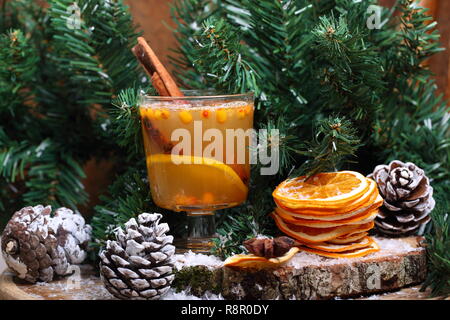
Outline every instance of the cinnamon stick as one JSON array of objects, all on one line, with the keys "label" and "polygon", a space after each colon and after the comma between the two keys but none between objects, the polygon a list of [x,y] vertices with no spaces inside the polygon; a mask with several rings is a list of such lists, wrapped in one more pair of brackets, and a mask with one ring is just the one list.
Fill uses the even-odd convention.
[{"label": "cinnamon stick", "polygon": [[174,144],[169,140],[155,127],[150,119],[143,118],[142,122],[143,121],[145,126],[148,131],[149,135],[156,144],[158,144],[161,148],[164,154],[170,154],[174,146]]},{"label": "cinnamon stick", "polygon": [[[154,52],[143,37],[139,37],[137,45],[132,48],[133,53],[144,68],[151,80],[153,86],[158,92],[159,96],[171,96],[180,97],[184,96],[169,73],[160,61]],[[162,134],[154,125],[150,119],[143,117],[142,120],[149,134],[152,138],[161,148],[163,152],[167,154],[170,153],[173,147],[173,143]]]},{"label": "cinnamon stick", "polygon": [[161,78],[157,72],[155,72],[151,77],[151,79],[153,86],[158,92],[160,96],[170,96],[170,94],[164,84],[164,83]]},{"label": "cinnamon stick", "polygon": [[162,96],[169,96],[180,97],[185,96],[178,87],[176,83],[173,79],[169,73],[160,61],[154,52],[143,37],[138,37],[138,44],[134,47],[133,47],[132,51],[142,65],[150,77],[153,85],[158,92]]}]

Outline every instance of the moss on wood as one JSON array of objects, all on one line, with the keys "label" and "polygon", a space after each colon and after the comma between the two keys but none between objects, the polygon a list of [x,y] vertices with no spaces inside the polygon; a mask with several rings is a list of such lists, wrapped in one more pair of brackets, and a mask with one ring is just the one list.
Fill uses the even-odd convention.
[{"label": "moss on wood", "polygon": [[189,288],[192,294],[198,296],[202,296],[207,290],[215,294],[218,294],[222,292],[222,287],[223,273],[221,268],[217,269],[210,269],[205,266],[192,266],[181,269],[175,272],[175,279],[173,283],[172,282],[172,287],[179,291]]}]

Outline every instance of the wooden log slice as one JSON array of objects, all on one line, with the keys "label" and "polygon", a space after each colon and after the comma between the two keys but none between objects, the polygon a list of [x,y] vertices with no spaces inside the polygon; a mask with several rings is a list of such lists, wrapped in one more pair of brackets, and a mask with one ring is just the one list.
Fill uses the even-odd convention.
[{"label": "wooden log slice", "polygon": [[[195,265],[178,269],[173,286],[174,290],[181,290],[191,287],[191,294],[202,296],[206,292],[221,293],[225,299],[323,299],[357,297],[372,295],[368,299],[423,299],[429,297],[429,292],[419,292],[420,286],[413,286],[422,282],[426,276],[426,251],[420,244],[421,238],[411,237],[400,239],[377,239],[382,251],[362,258],[350,259],[333,259],[321,257],[307,253],[300,253],[292,260],[278,269],[246,270],[219,266]],[[29,284],[19,280],[7,271],[0,278],[0,299],[27,300],[39,299],[54,300],[105,300],[113,298],[106,290],[91,266],[81,266],[78,272],[71,276],[48,283]]]}]

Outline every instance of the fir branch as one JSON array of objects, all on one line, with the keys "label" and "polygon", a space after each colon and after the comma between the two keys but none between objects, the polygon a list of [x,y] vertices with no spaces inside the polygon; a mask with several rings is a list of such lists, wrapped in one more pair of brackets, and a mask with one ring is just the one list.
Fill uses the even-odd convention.
[{"label": "fir branch", "polygon": [[307,161],[299,169],[294,171],[290,176],[296,176],[303,175],[312,176],[320,172],[335,171],[340,169],[344,162],[348,162],[350,157],[354,157],[357,149],[361,146],[361,140],[357,137],[355,129],[352,126],[351,122],[344,118],[335,117],[331,117],[320,121],[317,125],[316,132],[313,139],[313,142],[305,145],[305,150],[299,153],[312,159]]},{"label": "fir branch", "polygon": [[32,144],[28,141],[16,141],[7,136],[3,128],[0,128],[0,176],[9,183],[14,183],[18,179],[23,180],[25,177],[25,170],[36,157],[37,152],[40,148],[40,145],[37,146]]},{"label": "fir branch", "polygon": [[[271,154],[273,151],[277,152],[278,162],[279,167],[277,175],[282,176],[293,169],[293,165],[301,147],[298,137],[296,134],[298,128],[292,125],[295,121],[290,122],[285,116],[280,116],[275,120],[270,120],[265,123],[260,122],[259,127],[258,145],[253,148],[250,152],[259,153],[263,152],[263,154],[275,156]],[[259,162],[253,166],[252,170],[259,173],[263,165]]]},{"label": "fir branch", "polygon": [[94,43],[102,64],[113,83],[113,91],[116,93],[128,87],[138,80],[143,87],[148,83],[138,62],[131,50],[136,43],[137,37],[142,35],[142,32],[138,31],[128,10],[122,0],[115,0],[106,5],[102,6],[97,9],[92,11],[89,17],[92,31],[94,30],[91,41]]},{"label": "fir branch", "polygon": [[395,8],[402,13],[397,19],[391,18],[391,26],[399,31],[382,31],[373,34],[375,43],[379,48],[380,56],[384,62],[385,78],[388,90],[387,97],[383,102],[382,116],[378,119],[371,143],[379,149],[377,153],[381,163],[395,159],[407,159],[416,163],[426,171],[433,180],[435,186],[446,184],[450,176],[450,115],[448,111],[447,102],[440,96],[436,94],[437,87],[427,66],[423,61],[442,50],[438,42],[439,36],[431,17],[426,13],[427,9],[422,8],[415,1],[400,0]]},{"label": "fir branch", "polygon": [[204,89],[203,79],[200,74],[193,69],[194,62],[196,55],[191,54],[195,52],[196,42],[194,38],[201,28],[205,20],[213,16],[220,16],[217,0],[175,0],[171,7],[171,15],[176,27],[173,31],[179,46],[174,50],[174,55],[169,56],[174,67],[174,74],[179,82],[188,88],[197,89]]},{"label": "fir branch", "polygon": [[107,111],[116,109],[110,105],[111,98],[130,83],[142,82],[143,72],[138,69],[136,60],[130,51],[138,34],[133,26],[131,16],[121,1],[82,0],[77,2],[81,10],[80,28],[72,28],[67,19],[74,13],[69,7],[75,3],[66,0],[48,1],[49,6],[41,6],[30,0],[8,1],[0,10],[0,28],[4,31],[14,28],[11,32],[0,36],[0,111],[2,120],[0,124],[0,157],[2,164],[0,175],[1,201],[7,214],[28,204],[45,203],[74,208],[86,202],[87,196],[81,183],[84,176],[82,168],[85,162],[93,157],[114,155],[122,161],[127,155],[119,153],[108,124]]},{"label": "fir branch", "polygon": [[243,215],[239,216],[227,215],[227,220],[221,223],[221,228],[217,230],[218,237],[213,239],[213,248],[210,250],[213,254],[223,259],[225,259],[230,256],[244,252],[246,252],[243,242],[248,239],[255,237],[259,234],[256,228],[256,224],[252,216],[248,214],[241,214]]},{"label": "fir branch", "polygon": [[196,57],[193,61],[194,67],[205,78],[206,86],[210,86],[220,91],[228,93],[237,93],[254,92],[257,97],[259,93],[259,88],[256,82],[258,76],[249,63],[244,58],[241,53],[242,49],[238,31],[234,29],[222,19],[217,19],[209,18],[204,22],[202,30],[196,36],[197,45],[195,53]]},{"label": "fir branch", "polygon": [[183,233],[186,220],[184,216],[180,213],[174,213],[156,206],[153,202],[150,193],[150,189],[144,159],[140,163],[136,163],[132,166],[116,177],[114,183],[110,185],[107,195],[101,195],[102,204],[95,207],[95,214],[92,219],[91,223],[93,230],[93,241],[91,245],[94,255],[103,247],[107,240],[111,240],[114,235],[113,231],[119,226],[121,226],[131,218],[135,217],[144,212],[157,212],[163,214],[163,219],[168,222],[171,227],[171,234],[175,236],[179,236]]},{"label": "fir branch", "polygon": [[399,15],[400,25],[400,32],[398,36],[401,38],[402,42],[396,42],[400,45],[393,47],[397,49],[396,54],[402,58],[389,61],[396,74],[402,74],[407,77],[413,76],[419,78],[432,74],[423,62],[431,56],[444,50],[440,45],[438,41],[440,36],[436,28],[437,22],[433,22],[432,16],[427,13],[428,9],[419,6],[416,1],[406,0],[400,0],[397,6],[397,10],[402,13]]},{"label": "fir branch", "polygon": [[41,32],[39,27],[40,19],[42,18],[44,9],[42,5],[38,1],[22,0],[13,0],[15,1],[4,0],[0,9],[0,34],[6,33],[12,29],[16,30],[17,29],[33,38],[38,37]]},{"label": "fir branch", "polygon": [[[47,57],[48,63],[53,70],[52,74],[44,74],[52,84],[47,89],[46,96],[50,98],[49,102],[40,106],[41,113],[45,115],[45,122],[57,137],[60,130],[69,130],[71,138],[66,144],[68,150],[78,149],[78,156],[86,160],[91,157],[93,152],[100,156],[108,153],[108,149],[114,148],[114,144],[108,139],[103,139],[107,134],[102,136],[103,128],[108,125],[107,112],[111,107],[111,98],[123,88],[144,79],[142,70],[138,69],[138,63],[130,50],[139,34],[135,29],[129,13],[121,0],[105,2],[98,0],[87,0],[79,1],[80,15],[79,26],[72,26],[69,22],[73,15],[73,10],[68,10],[74,1],[66,0],[62,1],[50,1],[51,6],[49,12],[51,26],[50,31],[53,35]],[[65,75],[64,81],[60,81],[59,75]],[[60,103],[65,103],[67,108],[60,108]],[[84,144],[84,148],[77,148],[80,144]],[[75,118],[76,125],[72,124]]]},{"label": "fir branch", "polygon": [[35,76],[39,62],[39,58],[22,31],[18,30],[11,30],[6,34],[0,35],[0,111],[4,116],[6,112],[14,116],[21,116],[24,111],[24,104],[30,103],[31,94],[30,90],[25,90],[35,82]]},{"label": "fir branch", "polygon": [[[118,146],[124,148],[129,159],[137,158],[139,156],[143,157],[143,147],[141,125],[139,115],[139,96],[142,90],[135,88],[130,88],[120,92],[118,96],[112,103],[116,107],[109,112],[111,117],[107,120],[111,122],[107,125],[110,126],[116,142]],[[105,131],[110,135],[110,130]]]},{"label": "fir branch", "polygon": [[448,195],[450,191],[450,184],[445,189],[441,190],[442,197],[437,197],[437,207],[429,214],[431,215],[433,228],[432,232],[426,235],[428,261],[428,269],[427,278],[422,287],[422,290],[431,287],[433,297],[434,296],[450,296],[450,253],[448,249],[450,246],[450,217]]},{"label": "fir branch", "polygon": [[[311,13],[310,6],[305,4],[303,5],[297,1],[269,1],[247,0],[242,1],[230,0],[224,0],[224,6],[229,20],[234,21],[239,28],[246,46],[243,47],[242,52],[260,76],[264,76],[265,81],[258,84],[265,98],[274,102],[273,97],[283,97],[283,102],[279,103],[285,111],[291,113],[307,102],[301,89],[304,80],[302,76],[307,68],[304,57],[311,40],[311,36],[302,32],[303,28],[307,27],[308,18]],[[269,103],[263,110],[270,109],[271,105]],[[293,105],[298,108],[290,107]]]},{"label": "fir branch", "polygon": [[242,253],[247,251],[242,244],[244,240],[259,236],[269,236],[277,233],[277,229],[272,219],[269,215],[273,208],[273,203],[271,195],[271,189],[256,189],[249,197],[248,201],[241,206],[224,210],[220,213],[217,232],[218,237],[213,239],[214,246],[210,252],[224,259],[232,255]]},{"label": "fir branch", "polygon": [[346,16],[342,15],[337,19],[333,15],[329,17],[325,16],[320,17],[320,23],[312,32],[315,37],[316,43],[314,52],[322,67],[317,70],[317,77],[321,82],[317,84],[320,88],[321,96],[317,102],[327,108],[338,109],[340,113],[354,119],[355,123],[363,133],[372,127],[372,122],[380,108],[380,94],[384,89],[384,83],[382,79],[383,71],[375,48],[364,42],[365,34],[358,27],[350,31]]},{"label": "fir branch", "polygon": [[130,218],[135,217],[144,212],[150,212],[154,209],[150,195],[148,180],[141,178],[145,175],[145,171],[133,168],[116,178],[115,182],[109,188],[109,196],[102,196],[103,204],[95,207],[96,213],[92,219],[91,223],[93,230],[93,236],[94,242],[90,244],[97,252],[105,244],[108,239],[112,239],[114,229],[128,221]]},{"label": "fir branch", "polygon": [[57,53],[49,55],[51,62],[57,65],[60,72],[66,73],[71,72],[73,76],[67,79],[71,85],[68,88],[68,94],[75,98],[76,94],[73,90],[82,90],[85,98],[76,100],[76,104],[108,103],[111,93],[113,85],[112,80],[102,62],[97,52],[95,44],[92,39],[97,32],[90,23],[90,15],[92,11],[96,11],[97,1],[89,1],[85,0],[81,1],[76,5],[80,7],[80,17],[75,17],[80,26],[69,23],[73,17],[73,11],[68,9],[74,2],[70,0],[62,0],[60,1],[50,1],[50,6],[49,14],[51,21],[52,32],[54,33],[53,49]]},{"label": "fir branch", "polygon": [[56,207],[66,206],[76,210],[78,205],[86,204],[88,196],[84,188],[82,181],[86,177],[80,164],[70,154],[61,153],[61,146],[48,139],[40,144],[35,150],[35,156],[31,164],[27,173],[25,182],[26,190],[23,195],[23,202],[28,205],[33,205],[37,203],[43,203],[52,205]]},{"label": "fir branch", "polygon": [[[413,82],[404,89],[402,96],[397,102],[395,110],[390,110],[387,117],[378,121],[372,143],[380,145],[380,158],[388,161],[396,159],[409,159],[421,167],[437,182],[450,180],[450,114],[446,103],[441,97],[434,94],[437,86],[430,79],[427,83]],[[426,151],[433,150],[433,152]]]}]

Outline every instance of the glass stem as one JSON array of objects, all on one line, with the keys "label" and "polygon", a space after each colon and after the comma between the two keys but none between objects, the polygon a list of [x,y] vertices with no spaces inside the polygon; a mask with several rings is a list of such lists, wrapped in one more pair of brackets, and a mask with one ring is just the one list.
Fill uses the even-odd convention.
[{"label": "glass stem", "polygon": [[214,211],[199,211],[197,212],[187,212],[187,218],[188,232],[187,237],[185,241],[184,248],[179,248],[183,251],[191,250],[198,253],[209,253],[212,246],[212,238],[216,236],[215,231],[215,216]]}]

